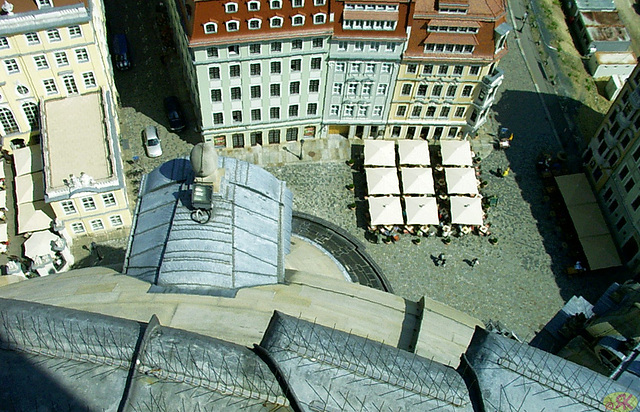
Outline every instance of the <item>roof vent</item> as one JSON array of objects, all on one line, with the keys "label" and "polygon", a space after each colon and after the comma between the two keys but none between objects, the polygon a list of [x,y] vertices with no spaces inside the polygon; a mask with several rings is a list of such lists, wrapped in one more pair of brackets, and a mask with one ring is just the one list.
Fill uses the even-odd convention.
[{"label": "roof vent", "polygon": [[13,4],[12,4],[5,0],[1,8],[3,12],[7,14],[7,15],[11,15],[15,14],[13,12],[14,7]]},{"label": "roof vent", "polygon": [[224,168],[218,168],[218,154],[212,142],[200,142],[192,150],[190,156],[191,165],[195,175],[194,181],[192,186],[191,203],[194,210],[192,211],[191,218],[195,221],[202,224],[207,223],[211,217],[212,201],[214,193],[219,192],[221,179],[224,174]]}]

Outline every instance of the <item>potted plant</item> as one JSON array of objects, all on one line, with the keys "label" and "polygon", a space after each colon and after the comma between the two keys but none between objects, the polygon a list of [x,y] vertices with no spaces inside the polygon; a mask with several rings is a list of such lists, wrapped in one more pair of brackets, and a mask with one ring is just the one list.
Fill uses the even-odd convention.
[{"label": "potted plant", "polygon": [[347,190],[353,191],[355,186],[353,185],[355,184],[352,183],[348,184],[345,186]]},{"label": "potted plant", "polygon": [[346,164],[349,166],[353,166],[355,163],[355,159],[352,158],[348,160],[347,159]]},{"label": "potted plant", "polygon": [[443,238],[442,241],[445,245],[449,245],[451,241],[451,238],[448,236],[447,236]]},{"label": "potted plant", "polygon": [[412,239],[412,243],[416,245],[419,245],[421,241],[421,238],[420,237],[416,237]]},{"label": "potted plant", "polygon": [[383,243],[387,244],[391,243],[392,239],[390,236],[385,236],[383,239]]},{"label": "potted plant", "polygon": [[490,244],[494,245],[498,243],[498,239],[495,237],[491,237],[488,239]]},{"label": "potted plant", "polygon": [[351,210],[352,210],[356,209],[356,205],[357,206],[355,202],[348,204],[348,208]]}]

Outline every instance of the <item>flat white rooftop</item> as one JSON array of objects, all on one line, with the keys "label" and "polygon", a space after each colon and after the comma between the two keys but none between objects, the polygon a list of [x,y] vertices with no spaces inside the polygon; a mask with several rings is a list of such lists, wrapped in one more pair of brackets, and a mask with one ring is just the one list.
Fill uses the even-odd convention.
[{"label": "flat white rooftop", "polygon": [[47,135],[45,153],[49,154],[46,160],[46,167],[49,178],[47,182],[50,189],[65,186],[64,179],[68,179],[71,174],[77,177],[83,172],[95,180],[108,179],[114,174],[109,161],[111,155],[107,140],[103,108],[100,93],[93,93],[44,102],[45,106]]}]

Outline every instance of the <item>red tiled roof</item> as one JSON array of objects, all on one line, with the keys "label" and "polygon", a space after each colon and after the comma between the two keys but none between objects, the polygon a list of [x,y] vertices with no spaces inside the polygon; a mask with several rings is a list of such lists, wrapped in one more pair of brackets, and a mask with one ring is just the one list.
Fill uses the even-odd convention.
[{"label": "red tiled roof", "polygon": [[371,11],[349,10],[344,10],[343,15],[344,19],[351,20],[362,20],[385,21],[398,21],[399,12],[381,11]]},{"label": "red tiled roof", "polygon": [[[13,11],[15,14],[35,11],[39,10],[36,4],[36,0],[12,0],[8,2],[10,2],[14,7]],[[84,6],[88,8],[88,0],[55,0],[51,3],[53,3],[55,7],[67,6],[71,5],[80,4],[84,4]],[[4,3],[4,1],[1,2]]]},{"label": "red tiled roof", "polygon": [[449,33],[431,32],[427,36],[424,43],[446,44],[469,45],[477,45],[478,43],[475,35],[471,34]]}]

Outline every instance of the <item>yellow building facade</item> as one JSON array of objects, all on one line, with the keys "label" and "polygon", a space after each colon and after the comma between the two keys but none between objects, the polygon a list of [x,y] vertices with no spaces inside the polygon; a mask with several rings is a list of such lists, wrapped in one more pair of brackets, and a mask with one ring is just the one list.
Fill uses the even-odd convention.
[{"label": "yellow building facade", "polygon": [[103,6],[99,0],[69,0],[49,1],[13,0],[13,12],[0,15],[0,133],[3,138],[2,148],[9,151],[13,148],[35,143],[40,132],[40,109],[43,101],[93,92],[105,88],[111,91],[115,90],[106,37]]}]

